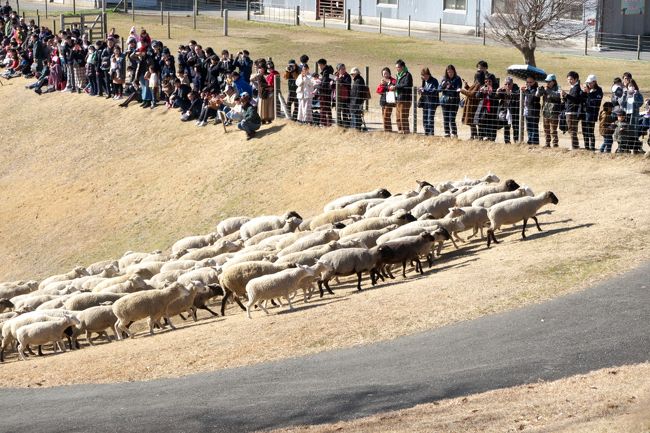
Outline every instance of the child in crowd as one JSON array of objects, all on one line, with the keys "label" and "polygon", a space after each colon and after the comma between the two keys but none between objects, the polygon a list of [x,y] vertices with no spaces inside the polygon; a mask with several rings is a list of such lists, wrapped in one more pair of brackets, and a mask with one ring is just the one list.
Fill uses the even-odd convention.
[{"label": "child in crowd", "polygon": [[159,76],[154,65],[149,66],[149,72],[148,85],[151,91],[151,109],[153,109],[156,105],[160,85]]},{"label": "child in crowd", "polygon": [[617,153],[628,152],[631,150],[634,130],[631,126],[626,120],[626,115],[625,111],[621,109],[616,110],[617,121],[615,123],[615,130],[613,135],[613,139],[617,141],[618,145]]},{"label": "child in crowd", "polygon": [[604,140],[599,150],[602,153],[611,153],[611,150],[613,142],[613,134],[616,127],[613,112],[612,114],[613,106],[613,102],[605,102],[599,115],[599,132],[601,136],[603,136]]}]

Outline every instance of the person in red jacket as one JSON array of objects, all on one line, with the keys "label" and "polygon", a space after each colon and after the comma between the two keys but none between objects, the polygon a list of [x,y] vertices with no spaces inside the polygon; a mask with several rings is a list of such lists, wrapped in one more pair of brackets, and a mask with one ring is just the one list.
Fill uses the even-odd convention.
[{"label": "person in red jacket", "polygon": [[[380,95],[380,105],[382,109],[383,127],[385,132],[393,132],[391,117],[393,109],[396,103],[387,101],[387,93],[390,91],[388,87],[395,86],[396,80],[391,75],[391,71],[388,67],[384,67],[381,72],[382,76],[381,80],[377,86],[376,93]],[[394,99],[394,92],[393,97]]]}]

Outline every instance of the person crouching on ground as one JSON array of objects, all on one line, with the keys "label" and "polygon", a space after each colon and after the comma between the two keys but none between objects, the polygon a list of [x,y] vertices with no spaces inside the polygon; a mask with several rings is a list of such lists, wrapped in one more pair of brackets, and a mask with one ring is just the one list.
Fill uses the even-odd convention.
[{"label": "person crouching on ground", "polygon": [[238,123],[237,128],[246,132],[246,139],[249,140],[255,136],[255,133],[261,126],[262,121],[256,109],[250,102],[250,96],[246,91],[240,95],[243,114],[243,119]]}]

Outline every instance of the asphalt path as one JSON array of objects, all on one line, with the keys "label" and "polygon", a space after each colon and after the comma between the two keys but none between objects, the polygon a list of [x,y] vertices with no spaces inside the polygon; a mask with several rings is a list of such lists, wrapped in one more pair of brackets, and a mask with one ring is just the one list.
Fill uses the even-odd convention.
[{"label": "asphalt path", "polygon": [[[411,407],[418,404],[544,380],[553,380],[602,368],[649,361],[650,354],[650,262],[637,269],[585,291],[540,304],[386,342],[275,362],[173,379],[106,385],[86,385],[39,389],[3,389],[0,393],[0,432],[245,432],[293,425],[326,423],[361,417],[380,412]],[[116,358],[114,368],[121,368]]]}]

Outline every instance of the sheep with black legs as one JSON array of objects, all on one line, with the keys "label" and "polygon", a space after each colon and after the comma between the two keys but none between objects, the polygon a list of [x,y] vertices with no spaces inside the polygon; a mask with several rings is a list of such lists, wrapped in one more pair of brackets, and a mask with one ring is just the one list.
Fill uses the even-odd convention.
[{"label": "sheep with black legs", "polygon": [[294,232],[298,227],[302,221],[300,218],[291,217],[285,221],[285,224],[280,228],[272,230],[264,231],[256,234],[245,241],[244,245],[248,247],[249,246],[257,245],[264,240],[270,237],[281,234],[286,234]]},{"label": "sheep with black legs", "polygon": [[281,216],[276,216],[276,215],[256,217],[247,222],[240,227],[239,231],[241,238],[245,241],[259,233],[266,231],[278,229],[283,227],[288,219],[293,217],[302,220],[302,218],[296,211],[290,211]]},{"label": "sheep with black legs", "polygon": [[419,218],[426,214],[430,214],[435,218],[442,218],[447,213],[449,208],[455,206],[456,202],[456,197],[452,194],[444,193],[442,194],[425,200],[420,203],[411,210],[411,213],[414,217]]},{"label": "sheep with black legs", "polygon": [[86,336],[86,339],[91,346],[94,345],[93,340],[91,337],[93,333],[97,333],[100,336],[104,336],[109,343],[111,340],[106,330],[110,329],[114,332],[114,328],[117,318],[112,309],[112,305],[102,305],[100,306],[92,307],[83,311],[76,313],[76,317],[78,318],[80,323],[76,326],[74,340],[80,334],[85,332]]},{"label": "sheep with black legs", "polygon": [[528,196],[534,196],[533,192],[530,188],[526,186],[522,186],[515,190],[499,193],[490,194],[480,198],[472,202],[471,206],[476,207],[481,207],[488,208],[498,203],[508,200],[521,197]]},{"label": "sheep with black legs", "polygon": [[331,210],[343,208],[350,204],[361,200],[387,198],[391,196],[391,194],[387,189],[382,188],[367,192],[366,192],[343,196],[333,200],[328,203],[324,206],[324,213]]},{"label": "sheep with black legs", "polygon": [[330,268],[322,274],[322,285],[319,280],[319,286],[320,296],[323,297],[323,285],[330,294],[333,294],[328,284],[331,279],[335,277],[342,276],[357,275],[357,290],[361,291],[361,283],[363,272],[369,272],[372,286],[376,284],[376,276],[381,277],[376,268],[379,257],[377,247],[369,249],[365,248],[349,248],[337,250],[324,254],[317,262],[327,265]]},{"label": "sheep with black legs", "polygon": [[188,250],[200,248],[210,245],[214,244],[219,238],[218,234],[213,232],[208,234],[204,235],[189,236],[179,240],[172,245],[171,250],[173,254],[177,254],[184,250]]},{"label": "sheep with black legs", "polygon": [[387,217],[374,217],[363,219],[350,225],[339,231],[339,236],[344,237],[356,233],[369,230],[378,230],[394,224],[400,226],[416,220],[410,213],[402,211],[397,211],[393,216]]},{"label": "sheep with black legs", "polygon": [[[438,233],[426,231],[416,236],[408,236],[389,241],[383,244],[378,247],[379,258],[378,265],[379,268],[385,265],[402,264],[403,273],[403,277],[406,278],[406,264],[415,261],[415,271],[423,274],[422,265],[420,259],[421,254],[426,256],[430,267],[432,262],[430,256],[430,252],[434,243],[440,241],[443,235]],[[389,267],[386,269],[389,276],[394,279]]]},{"label": "sheep with black legs", "polygon": [[480,230],[481,239],[483,239],[483,228],[489,221],[486,208],[469,206],[471,207],[452,207],[446,217],[447,218],[456,218],[465,227],[459,230],[454,230],[452,233],[456,240],[463,241],[458,235],[458,233],[464,230],[473,229],[473,233],[466,239],[470,239],[475,236]]},{"label": "sheep with black legs", "polygon": [[326,244],[315,246],[305,250],[294,253],[288,254],[279,258],[275,263],[279,265],[291,263],[312,266],[323,255],[334,250],[346,248],[356,248],[367,247],[359,239],[351,238],[343,242],[341,241],[332,241]]},{"label": "sheep with black legs", "polygon": [[315,246],[322,245],[335,240],[339,240],[339,233],[335,230],[327,230],[321,231],[314,232],[295,241],[295,242],[279,251],[276,255],[280,258],[286,255],[306,250]]},{"label": "sheep with black legs", "polygon": [[21,327],[16,330],[16,338],[19,344],[18,351],[21,360],[25,360],[24,350],[31,345],[38,345],[40,355],[40,346],[49,343],[54,343],[54,351],[56,352],[57,345],[63,353],[65,350],[62,340],[67,329],[75,325],[79,325],[79,320],[72,315],[66,315],[61,318],[56,318],[43,322],[32,323]]},{"label": "sheep with black legs", "polygon": [[505,181],[498,184],[479,185],[472,188],[467,191],[456,196],[456,206],[460,207],[469,206],[477,199],[490,194],[509,191],[513,191],[519,188],[519,184],[511,179]]},{"label": "sheep with black legs", "polygon": [[81,311],[101,304],[105,302],[114,302],[126,295],[122,293],[79,293],[66,300],[64,303],[64,308],[73,311]]},{"label": "sheep with black legs", "polygon": [[498,229],[504,224],[514,224],[523,220],[522,239],[526,239],[525,231],[528,219],[533,219],[539,231],[542,231],[537,219],[536,215],[539,209],[545,205],[550,203],[557,205],[559,201],[555,194],[550,190],[532,197],[523,197],[510,200],[496,204],[488,209],[488,215],[490,222],[490,227],[487,233],[487,247],[489,248],[492,241],[499,244],[493,231]]},{"label": "sheep with black legs", "polygon": [[392,215],[399,210],[409,211],[427,199],[441,195],[434,187],[426,185],[422,188],[416,196],[410,198],[406,198],[384,206],[378,216],[387,217]]}]

